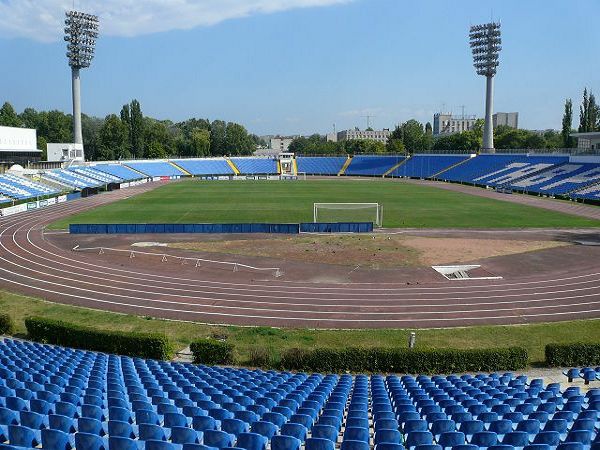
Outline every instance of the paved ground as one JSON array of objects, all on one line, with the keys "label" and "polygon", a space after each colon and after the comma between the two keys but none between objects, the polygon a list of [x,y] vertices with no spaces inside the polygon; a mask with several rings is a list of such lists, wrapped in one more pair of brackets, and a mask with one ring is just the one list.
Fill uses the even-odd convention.
[{"label": "paved ground", "polygon": [[[45,233],[44,226],[59,218],[155,188],[161,183],[150,183],[121,191],[117,191],[0,219],[0,287],[48,299],[56,302],[162,318],[242,325],[262,325],[316,328],[437,327],[535,322],[600,317],[600,246],[577,245],[479,261],[486,273],[504,277],[500,280],[470,280],[450,282],[429,268],[375,271],[319,264],[317,254],[312,264],[257,258],[237,258],[232,265],[197,260],[201,258],[231,261],[231,256],[170,250],[167,257],[162,249],[140,249],[153,254],[131,256],[128,252],[100,251],[73,252],[73,246],[129,249],[131,242],[175,240],[186,236],[78,236],[51,232]],[[598,240],[597,230],[529,230],[495,231],[427,230],[438,235],[501,236],[508,238],[528,236],[536,239],[542,236],[573,242]],[[238,264],[271,269],[263,271],[245,268]],[[276,278],[274,268],[280,268],[284,275]],[[548,200],[531,197],[526,201],[543,202]],[[470,194],[478,191],[474,188],[468,188]],[[564,207],[578,207],[565,202]],[[487,195],[498,195],[480,190]]]}]

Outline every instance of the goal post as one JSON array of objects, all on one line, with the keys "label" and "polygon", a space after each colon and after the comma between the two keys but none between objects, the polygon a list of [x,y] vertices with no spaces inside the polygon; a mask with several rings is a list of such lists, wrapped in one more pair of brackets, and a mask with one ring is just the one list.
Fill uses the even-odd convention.
[{"label": "goal post", "polygon": [[378,203],[313,203],[313,222],[373,222],[374,226],[381,227],[383,222],[383,207]]}]

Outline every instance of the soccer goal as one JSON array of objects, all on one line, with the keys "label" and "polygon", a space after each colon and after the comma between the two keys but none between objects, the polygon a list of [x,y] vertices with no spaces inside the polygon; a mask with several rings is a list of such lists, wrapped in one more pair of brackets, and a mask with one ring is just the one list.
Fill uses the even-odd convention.
[{"label": "soccer goal", "polygon": [[373,222],[374,226],[381,227],[383,222],[383,211],[382,206],[378,203],[314,203],[314,222]]}]

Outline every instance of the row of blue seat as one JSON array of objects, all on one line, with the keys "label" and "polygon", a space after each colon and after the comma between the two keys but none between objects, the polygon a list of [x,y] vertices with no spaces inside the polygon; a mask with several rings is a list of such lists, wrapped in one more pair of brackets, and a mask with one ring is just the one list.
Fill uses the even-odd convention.
[{"label": "row of blue seat", "polygon": [[557,383],[545,385],[542,380],[507,374],[494,374],[434,376],[325,375],[198,366],[107,355],[7,339],[0,346],[0,429],[5,445],[32,448],[38,446],[55,450],[68,450],[73,447],[84,450],[121,449],[201,450],[237,448],[251,450],[336,450],[369,450],[373,444],[377,450],[426,450],[452,448],[457,450],[530,448],[534,450],[597,448],[600,444],[600,435],[597,428],[600,406],[600,389],[593,389],[583,394],[578,387],[561,388]]}]

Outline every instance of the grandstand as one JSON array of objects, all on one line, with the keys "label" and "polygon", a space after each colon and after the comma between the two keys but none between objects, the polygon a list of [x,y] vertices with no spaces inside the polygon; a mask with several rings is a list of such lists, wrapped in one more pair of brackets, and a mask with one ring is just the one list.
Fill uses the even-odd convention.
[{"label": "grandstand", "polygon": [[232,163],[236,166],[242,175],[253,175],[257,174],[266,175],[271,175],[278,174],[277,160],[270,158],[231,158]]},{"label": "grandstand", "polygon": [[169,162],[158,160],[160,161],[129,162],[123,163],[128,166],[128,167],[149,177],[178,177],[186,175],[186,174]]},{"label": "grandstand", "polygon": [[346,157],[330,157],[326,156],[320,157],[315,157],[299,156],[296,158],[297,164],[298,172],[305,173],[309,175],[337,175],[342,169],[348,158]]},{"label": "grandstand", "polygon": [[59,191],[41,183],[34,182],[23,177],[8,173],[0,175],[0,193],[5,197],[9,197],[16,200],[23,200],[48,195],[57,194]]},{"label": "grandstand", "polygon": [[388,176],[397,177],[424,178],[431,178],[444,170],[457,165],[470,158],[470,155],[438,155],[418,154],[412,156],[397,168],[392,171]]},{"label": "grandstand", "polygon": [[327,375],[200,366],[110,355],[5,339],[0,345],[0,378],[1,382],[0,433],[8,448],[80,449],[109,450],[157,449],[166,450],[198,450],[236,448],[251,450],[369,450],[374,445],[377,450],[431,450],[449,448],[459,450],[531,448],[537,450],[590,448],[593,442],[600,443],[596,425],[600,408],[600,389],[591,389],[584,395],[577,386],[561,389],[560,384],[506,373],[437,376]]},{"label": "grandstand", "polygon": [[224,158],[216,158],[212,159],[194,159],[172,160],[172,162],[192,175],[197,176],[231,175],[233,175],[234,171]]},{"label": "grandstand", "polygon": [[132,181],[144,178],[142,174],[131,169],[124,165],[118,164],[97,164],[99,165],[90,166],[94,169],[105,173],[119,178],[125,181]]},{"label": "grandstand", "polygon": [[345,175],[366,176],[382,176],[396,165],[404,161],[405,157],[403,156],[379,156],[356,155],[352,159],[345,171]]},{"label": "grandstand", "polygon": [[52,170],[42,173],[42,179],[45,179],[51,182],[57,183],[68,188],[81,190],[81,189],[98,187],[103,185],[104,183],[98,180],[74,171],[66,169],[55,169],[57,170]]},{"label": "grandstand", "polygon": [[600,165],[589,163],[580,163],[578,164],[570,163],[552,167],[552,168],[512,183],[510,187],[516,190],[521,190],[529,192],[536,192],[544,194],[550,193],[554,195],[564,194],[597,183],[600,179]]}]

